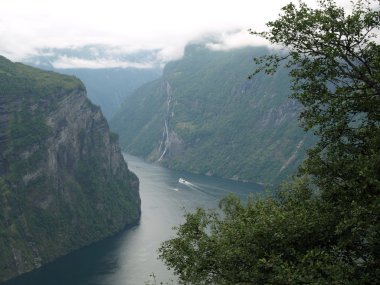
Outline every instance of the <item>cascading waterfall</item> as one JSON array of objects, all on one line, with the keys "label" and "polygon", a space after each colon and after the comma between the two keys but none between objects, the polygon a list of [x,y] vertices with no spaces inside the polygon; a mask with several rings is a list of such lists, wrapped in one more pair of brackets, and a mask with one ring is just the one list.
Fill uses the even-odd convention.
[{"label": "cascading waterfall", "polygon": [[170,84],[167,80],[164,84],[166,83],[167,104],[167,110],[165,118],[164,127],[163,134],[162,132],[162,137],[158,151],[161,153],[158,160],[156,161],[161,161],[164,157],[170,145],[170,141],[168,123],[170,117],[171,109],[171,103],[172,99],[171,92],[171,88]]}]

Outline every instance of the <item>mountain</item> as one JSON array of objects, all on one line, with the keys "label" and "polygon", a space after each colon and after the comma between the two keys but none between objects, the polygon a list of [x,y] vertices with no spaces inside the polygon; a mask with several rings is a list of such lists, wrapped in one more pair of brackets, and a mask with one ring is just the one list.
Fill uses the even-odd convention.
[{"label": "mountain", "polygon": [[306,147],[312,143],[312,139],[303,132],[299,125],[297,118],[301,107],[288,97],[290,93],[290,81],[284,67],[270,77],[260,73],[251,80],[246,79],[255,69],[251,58],[270,52],[263,47],[237,49],[228,51],[213,51],[201,45],[190,45],[186,48],[184,57],[180,60],[168,63],[164,69],[162,77],[141,87],[126,99],[122,107],[110,123],[111,128],[120,135],[121,146],[129,153],[154,161],[158,161],[170,168],[234,179],[268,183],[274,183],[293,173],[304,157]]},{"label": "mountain", "polygon": [[88,101],[83,83],[76,78],[34,68],[0,57],[0,282],[36,268],[62,255],[122,230],[126,225],[136,222],[140,215],[139,179],[128,168],[120,151],[116,135],[109,132],[108,125],[99,108]]},{"label": "mountain", "polygon": [[[88,46],[72,48],[46,48],[39,51],[40,55],[38,55],[24,59],[24,63],[35,67],[57,72],[78,77],[85,84],[87,91],[87,95],[94,104],[100,106],[105,117],[110,120],[116,112],[125,98],[143,84],[153,80],[159,78],[162,72],[158,59],[157,50],[150,50],[127,53],[107,47],[99,45],[88,45]],[[119,65],[124,67],[117,67]]]},{"label": "mountain", "polygon": [[57,72],[78,77],[85,85],[89,99],[95,104],[101,107],[102,112],[109,121],[113,117],[120,107],[125,98],[129,96],[133,91],[145,83],[157,79],[161,75],[161,71],[157,69],[119,68],[103,68],[99,69],[79,68],[74,69],[55,69]]}]

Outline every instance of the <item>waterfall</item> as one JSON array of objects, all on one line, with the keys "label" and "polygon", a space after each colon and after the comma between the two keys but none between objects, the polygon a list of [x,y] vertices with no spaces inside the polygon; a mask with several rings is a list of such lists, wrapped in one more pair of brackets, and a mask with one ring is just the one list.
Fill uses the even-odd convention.
[{"label": "waterfall", "polygon": [[164,157],[170,145],[170,138],[169,133],[168,122],[170,117],[171,109],[172,96],[171,95],[171,87],[168,81],[166,81],[166,91],[165,89],[167,96],[167,109],[164,124],[164,129],[162,134],[162,138],[160,142],[160,145],[158,150],[161,154],[158,160],[156,161],[161,161]]}]

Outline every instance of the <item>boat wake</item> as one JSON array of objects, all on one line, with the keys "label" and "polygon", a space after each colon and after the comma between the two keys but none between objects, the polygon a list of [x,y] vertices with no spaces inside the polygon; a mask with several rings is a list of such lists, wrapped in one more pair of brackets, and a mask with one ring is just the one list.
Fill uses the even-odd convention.
[{"label": "boat wake", "polygon": [[193,185],[193,184],[186,180],[182,178],[179,178],[178,182],[185,185]]},{"label": "boat wake", "polygon": [[201,192],[202,193],[211,196],[216,196],[206,191],[205,192],[205,187],[200,186],[192,183],[182,178],[179,178],[178,182],[181,184],[188,186],[190,189]]}]

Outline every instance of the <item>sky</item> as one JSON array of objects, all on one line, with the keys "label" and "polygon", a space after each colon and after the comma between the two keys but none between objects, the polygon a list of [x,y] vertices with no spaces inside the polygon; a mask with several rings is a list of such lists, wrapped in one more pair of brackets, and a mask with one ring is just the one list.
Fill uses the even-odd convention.
[{"label": "sky", "polygon": [[[276,19],[280,9],[291,0],[133,0],[14,0],[0,0],[0,54],[16,61],[22,61],[30,57],[40,55],[45,48],[66,48],[77,49],[84,46],[99,45],[106,47],[109,52],[107,58],[103,55],[98,58],[85,59],[76,57],[63,56],[55,60],[55,64],[62,67],[90,67],[95,68],[101,66],[111,67],[116,66],[125,67],[129,64],[128,60],[121,60],[116,54],[126,54],[142,50],[158,50],[155,59],[164,62],[182,57],[184,46],[189,42],[207,38],[211,36],[219,40],[218,44],[209,45],[213,48],[224,49],[234,48],[242,46],[263,44],[262,40],[255,38],[248,33],[247,29],[261,30],[265,29],[265,22]],[[309,4],[314,5],[315,0],[306,0]],[[348,2],[345,0],[338,0],[338,3]],[[143,64],[135,67],[145,68]]]}]

